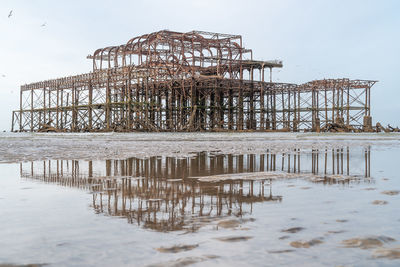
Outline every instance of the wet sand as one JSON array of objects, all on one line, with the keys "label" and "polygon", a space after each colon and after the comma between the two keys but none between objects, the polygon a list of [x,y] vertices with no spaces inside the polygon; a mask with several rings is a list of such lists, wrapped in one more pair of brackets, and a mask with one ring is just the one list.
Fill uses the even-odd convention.
[{"label": "wet sand", "polygon": [[399,135],[335,135],[291,134],[167,134],[151,135],[137,134],[65,135],[24,134],[16,135],[8,134],[1,137],[0,222],[0,266],[42,266],[69,266],[74,265],[97,266],[205,266],[283,265],[297,266],[301,263],[307,266],[399,266],[400,228],[400,181],[398,177]]}]

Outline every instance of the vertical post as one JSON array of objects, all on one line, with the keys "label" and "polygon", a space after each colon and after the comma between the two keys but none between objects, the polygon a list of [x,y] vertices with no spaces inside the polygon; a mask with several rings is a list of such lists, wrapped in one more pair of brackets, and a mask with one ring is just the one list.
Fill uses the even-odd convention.
[{"label": "vertical post", "polygon": [[46,88],[44,85],[43,90],[43,123],[46,124]]},{"label": "vertical post", "polygon": [[92,85],[91,80],[89,80],[88,89],[89,92],[88,93],[88,125],[90,132],[93,128],[92,120],[93,118],[93,103],[92,105],[93,97],[93,89]]},{"label": "vertical post", "polygon": [[[151,121],[152,127],[156,127],[156,110],[155,106],[156,96],[156,92],[154,83],[153,82],[150,98],[150,103]],[[181,109],[180,110],[179,114],[182,114]],[[179,108],[181,108],[180,106],[180,104],[179,103]],[[180,125],[182,125],[181,122]]]},{"label": "vertical post", "polygon": [[312,131],[315,132],[316,130],[316,123],[315,106],[315,91],[313,86],[312,91],[312,108],[311,106],[312,112],[312,117],[311,115],[312,121]]},{"label": "vertical post", "polygon": [[141,119],[140,116],[140,109],[139,111],[140,105],[140,84],[139,86],[140,81],[138,77],[137,79],[136,86],[135,97],[135,101],[134,105],[135,109],[134,108],[135,116],[135,129],[138,130],[140,128],[139,121]]},{"label": "vertical post", "polygon": [[325,110],[325,126],[327,125],[328,121],[328,108],[327,104],[328,106],[327,99],[327,90],[325,86],[324,88],[324,94]]},{"label": "vertical post", "polygon": [[348,127],[349,126],[350,120],[350,85],[348,85],[347,88],[347,119],[346,123]]},{"label": "vertical post", "polygon": [[166,93],[166,116],[167,130],[168,128],[171,132],[173,125],[172,121],[173,119],[173,102],[172,104],[173,95],[172,88],[168,87]]},{"label": "vertical post", "polygon": [[[298,127],[297,125],[298,130],[299,130],[301,119],[301,112],[300,114],[301,110],[301,88],[298,86],[296,87],[297,89],[298,98],[297,96],[298,115],[297,117],[298,123]],[[300,166],[299,167],[300,169]]]},{"label": "vertical post", "polygon": [[251,82],[250,87],[249,103],[250,107],[249,116],[249,129],[254,130],[254,118],[255,114],[254,109],[254,84],[253,77],[254,71],[253,67],[251,67],[250,72],[250,78]]},{"label": "vertical post", "polygon": [[75,83],[73,83],[72,94],[71,98],[72,108],[72,116],[71,131],[74,132],[76,131],[76,90]]},{"label": "vertical post", "polygon": [[267,91],[269,91],[268,89],[265,93],[266,101],[266,114],[267,112],[266,117],[267,117],[265,123],[265,129],[270,129],[271,117],[270,119],[271,114],[270,101],[270,93]]},{"label": "vertical post", "polygon": [[315,108],[316,118],[319,125],[320,125],[320,110],[319,106],[320,108],[319,103],[319,90],[317,87],[317,90],[315,92],[316,103],[314,104],[316,105]]},{"label": "vertical post", "polygon": [[163,126],[162,119],[162,95],[159,85],[157,87],[157,99],[158,115],[158,126],[161,130]]},{"label": "vertical post", "polygon": [[[33,132],[33,126],[34,128],[33,122],[34,116],[33,111],[34,107],[33,98],[34,92],[32,87],[31,90],[31,100],[30,107],[31,105],[30,114],[30,119],[31,117],[30,124],[31,132]],[[20,131],[22,130],[22,126],[20,123]],[[22,91],[22,88],[21,89]]]},{"label": "vertical post", "polygon": [[55,128],[59,129],[59,111],[60,113],[59,106],[59,86],[57,81],[56,86],[56,119]]},{"label": "vertical post", "polygon": [[276,130],[277,129],[276,112],[276,91],[274,90],[273,94],[273,98],[271,98],[271,102],[272,101],[274,102],[270,105],[273,107],[273,120],[272,124],[273,126],[273,130]]},{"label": "vertical post", "polygon": [[368,85],[368,90],[367,88],[368,92],[368,116],[371,116],[371,103],[370,105],[371,97],[371,87],[372,86]]},{"label": "vertical post", "polygon": [[264,94],[264,66],[262,66],[261,70],[260,68],[261,82],[260,99],[260,130],[264,130],[265,129],[264,114]]},{"label": "vertical post", "polygon": [[[294,116],[293,121],[293,131],[296,132],[298,131],[298,123],[297,114],[298,110],[297,103],[296,99],[297,93],[295,90],[293,93],[293,106],[294,104],[293,112]],[[296,172],[296,169],[293,171]],[[296,158],[296,153],[295,156]],[[295,164],[294,166],[296,166]],[[295,161],[296,163],[296,160]]]},{"label": "vertical post", "polygon": [[[23,96],[23,92],[24,91],[20,90],[20,110],[19,114],[20,112],[19,119],[19,126],[21,132],[22,130],[22,120],[23,108],[22,106],[23,100],[22,101]],[[12,129],[14,128],[12,124]]]},{"label": "vertical post", "polygon": [[14,132],[14,119],[15,113],[16,112],[12,111],[12,121],[11,132]]},{"label": "vertical post", "polygon": [[193,84],[194,82],[193,78],[191,81],[190,95],[191,99],[191,109],[189,121],[188,126],[188,131],[193,131],[196,120],[196,108],[197,110],[196,101],[196,86],[195,88]]},{"label": "vertical post", "polygon": [[287,120],[286,122],[286,117],[285,102],[284,93],[282,90],[281,95],[282,111],[282,127],[285,128],[286,128]]},{"label": "vertical post", "polygon": [[106,130],[109,131],[110,129],[110,104],[111,98],[110,81],[110,74],[108,69],[107,74],[106,91],[106,108],[105,112],[106,120]]},{"label": "vertical post", "polygon": [[344,90],[344,85],[342,85],[340,89],[341,93],[341,104],[340,106],[341,110],[340,108],[341,114],[341,122],[344,123],[344,94],[343,96]]},{"label": "vertical post", "polygon": [[60,116],[61,114],[60,123],[60,128],[63,129],[64,127],[64,118],[63,120],[64,116],[64,96],[63,98],[64,93],[62,92],[64,92],[62,88],[60,94],[61,94],[60,98],[61,104]]},{"label": "vertical post", "polygon": [[270,69],[270,83],[272,83],[272,67],[268,68]]},{"label": "vertical post", "polygon": [[[144,98],[145,98],[143,102],[145,110],[144,109],[145,117],[145,124],[147,129],[144,130],[148,131],[150,130],[149,123],[150,125],[150,118],[149,105],[150,99],[149,88],[148,77],[146,77],[145,87]],[[174,92],[174,90],[171,85],[171,91]]]},{"label": "vertical post", "polygon": [[228,129],[231,130],[233,129],[233,121],[234,123],[233,114],[233,96],[232,84],[230,80],[230,84],[228,92]]},{"label": "vertical post", "polygon": [[287,127],[289,130],[293,130],[290,125],[291,125],[291,119],[290,115],[291,111],[291,107],[290,96],[291,98],[290,90],[288,90],[288,98],[287,96],[288,102],[288,110],[287,114],[288,112],[287,117]]},{"label": "vertical post", "polygon": [[337,100],[336,109],[336,120],[339,121],[340,119],[340,93],[341,89],[340,86],[341,87],[339,83],[339,87],[339,88],[336,89],[337,93],[336,102]]},{"label": "vertical post", "polygon": [[365,105],[365,109],[364,113],[365,112],[364,116],[368,116],[368,88],[366,87],[364,91],[365,97],[365,102],[364,107]]},{"label": "vertical post", "polygon": [[[241,79],[244,77],[241,77],[239,85],[238,105],[238,121],[237,130],[243,130],[243,95],[242,84],[243,80]],[[241,76],[243,76],[242,74]]]},{"label": "vertical post", "polygon": [[332,123],[336,122],[335,121],[335,84],[332,88]]},{"label": "vertical post", "polygon": [[[215,102],[219,102],[219,94],[215,95],[216,89],[216,82],[214,82],[214,87],[209,97],[210,101],[209,102],[209,129],[212,130],[214,129],[215,123],[215,114],[218,119],[218,112],[216,115],[215,111]],[[215,100],[215,98],[217,98],[216,101]]]},{"label": "vertical post", "polygon": [[48,88],[49,93],[48,98],[48,125],[52,126],[51,125],[52,120],[51,117],[51,93],[52,89],[53,89],[51,85]]},{"label": "vertical post", "polygon": [[127,127],[128,131],[132,130],[132,120],[131,122],[132,116],[132,103],[131,80],[131,69],[129,68],[127,84],[126,97],[125,95],[126,99],[128,108],[127,113]]},{"label": "vertical post", "polygon": [[219,88],[219,114],[218,119],[219,121],[217,122],[219,126],[220,129],[223,129],[224,127],[224,118],[225,114],[224,105],[224,92],[222,88]]}]

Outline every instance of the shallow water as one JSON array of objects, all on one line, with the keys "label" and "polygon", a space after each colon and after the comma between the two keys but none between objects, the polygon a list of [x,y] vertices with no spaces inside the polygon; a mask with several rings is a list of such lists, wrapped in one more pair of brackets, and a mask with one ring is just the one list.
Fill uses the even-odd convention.
[{"label": "shallow water", "polygon": [[[68,157],[57,157],[45,159],[34,153],[25,152],[24,157],[35,160],[22,162],[20,158],[13,156],[13,162],[0,164],[0,264],[48,264],[52,266],[86,265],[91,266],[204,266],[274,266],[278,265],[303,266],[399,266],[400,231],[400,182],[398,175],[398,158],[400,151],[396,137],[390,142],[368,137],[365,142],[358,136],[356,145],[330,137],[317,137],[312,140],[313,147],[308,142],[281,141],[282,137],[265,141],[257,140],[264,149],[262,153],[258,150],[235,149],[234,153],[210,149],[210,143],[203,150],[172,156],[164,153],[119,159],[102,160],[97,156],[90,160],[87,155],[68,153]],[[190,147],[190,140],[181,141],[182,137],[165,135],[169,147]],[[234,138],[222,134],[219,139],[233,142]],[[14,146],[27,140],[9,141]],[[247,134],[248,143],[255,142]]]}]

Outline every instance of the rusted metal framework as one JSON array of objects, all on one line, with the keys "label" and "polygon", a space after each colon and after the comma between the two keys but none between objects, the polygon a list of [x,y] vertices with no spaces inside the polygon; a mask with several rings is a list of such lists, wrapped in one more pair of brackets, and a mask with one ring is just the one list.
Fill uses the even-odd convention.
[{"label": "rusted metal framework", "polygon": [[253,60],[253,51],[242,46],[242,36],[196,31],[181,33],[165,30],[133,38],[123,45],[99,49],[87,57],[93,62],[93,71],[85,74],[23,85],[20,91],[20,108],[12,113],[12,131],[32,131],[49,130],[75,132],[88,131],[236,131],[246,130],[255,131],[281,130],[292,131],[317,131],[331,123],[341,123],[349,129],[369,130],[372,124],[370,114],[370,89],[377,81],[338,79],[318,80],[299,85],[287,83],[276,83],[272,81],[272,68],[282,68],[282,61],[263,61]]}]

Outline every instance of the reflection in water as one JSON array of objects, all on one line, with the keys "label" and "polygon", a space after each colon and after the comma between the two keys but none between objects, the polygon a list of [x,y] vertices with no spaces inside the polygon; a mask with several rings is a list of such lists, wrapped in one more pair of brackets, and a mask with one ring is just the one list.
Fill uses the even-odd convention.
[{"label": "reflection in water", "polygon": [[[91,205],[96,213],[127,218],[129,223],[135,223],[146,228],[162,231],[184,230],[195,231],[208,223],[227,216],[234,216],[240,218],[242,222],[248,221],[242,217],[252,213],[253,203],[262,202],[278,202],[282,200],[282,196],[276,196],[272,194],[272,179],[244,180],[227,180],[211,182],[204,182],[188,178],[238,173],[261,172],[283,172],[320,177],[311,181],[328,184],[340,183],[347,184],[352,181],[348,175],[370,177],[370,150],[365,148],[364,157],[365,164],[364,170],[356,169],[351,174],[350,169],[350,154],[348,146],[340,149],[317,151],[301,151],[297,148],[291,153],[269,153],[258,155],[216,155],[212,153],[199,153],[194,157],[188,158],[154,157],[144,159],[134,158],[122,160],[92,161],[87,162],[72,160],[52,160],[40,162],[22,163],[20,167],[21,177],[40,180],[45,182],[80,188],[91,192],[93,196]],[[337,179],[341,177],[346,179]]]}]

